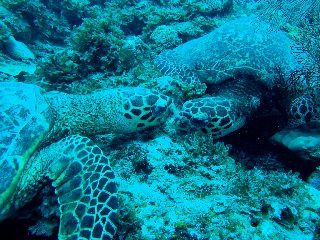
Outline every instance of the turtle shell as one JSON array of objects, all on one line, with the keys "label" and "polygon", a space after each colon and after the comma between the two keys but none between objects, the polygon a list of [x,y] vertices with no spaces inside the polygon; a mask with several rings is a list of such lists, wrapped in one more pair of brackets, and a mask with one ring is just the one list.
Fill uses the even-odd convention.
[{"label": "turtle shell", "polygon": [[7,212],[10,207],[10,201],[15,192],[17,184],[23,171],[25,164],[37,148],[46,135],[49,130],[51,125],[50,108],[42,94],[43,90],[39,87],[35,85],[13,82],[0,82],[0,220],[6,217]]},{"label": "turtle shell", "polygon": [[308,54],[298,50],[300,49],[295,42],[291,40],[287,34],[281,31],[273,30],[269,24],[252,16],[250,17],[243,17],[226,23],[208,34],[185,43],[171,50],[162,53],[157,57],[156,62],[161,71],[168,75],[177,75],[184,80],[188,82],[188,78],[195,78],[203,82],[214,84],[218,84],[228,79],[238,78],[236,76],[252,76],[268,86],[272,86],[274,80],[278,75],[277,69],[280,68],[285,77],[289,76],[293,71],[303,69],[305,66],[298,61],[302,59],[313,62]]}]

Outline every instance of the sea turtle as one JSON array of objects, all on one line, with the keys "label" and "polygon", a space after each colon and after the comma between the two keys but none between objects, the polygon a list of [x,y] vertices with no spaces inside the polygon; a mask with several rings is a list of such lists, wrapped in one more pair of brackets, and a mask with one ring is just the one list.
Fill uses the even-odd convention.
[{"label": "sea turtle", "polygon": [[190,100],[184,103],[180,112],[176,119],[177,126],[184,130],[200,130],[211,133],[216,139],[242,127],[253,114],[261,105],[263,97],[269,92],[274,91],[274,86],[280,84],[279,89],[286,89],[285,94],[281,94],[284,98],[279,101],[287,111],[289,116],[294,122],[299,124],[317,119],[317,114],[315,95],[310,89],[315,89],[315,85],[320,86],[318,78],[305,74],[307,66],[313,66],[314,62],[311,56],[302,50],[298,54],[299,47],[285,32],[273,29],[270,25],[254,16],[239,18],[226,23],[205,36],[187,42],[171,50],[166,51],[157,56],[156,63],[159,68],[165,75],[176,76],[191,85],[200,81],[207,84],[212,96]]},{"label": "sea turtle", "polygon": [[107,158],[98,146],[85,136],[104,133],[130,133],[158,125],[163,122],[169,112],[172,101],[166,96],[152,90],[144,88],[121,88],[104,90],[85,95],[75,95],[58,92],[46,92],[41,88],[35,85],[16,82],[0,82],[0,212],[0,221],[12,216],[17,210],[31,200],[42,186],[46,183],[46,179],[51,179],[57,195],[60,208],[60,216],[59,239],[111,239],[116,230],[117,190],[112,169]]}]

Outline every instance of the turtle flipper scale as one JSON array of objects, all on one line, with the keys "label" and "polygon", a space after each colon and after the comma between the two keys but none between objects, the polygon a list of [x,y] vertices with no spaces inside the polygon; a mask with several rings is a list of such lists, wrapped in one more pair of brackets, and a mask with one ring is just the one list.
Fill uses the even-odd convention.
[{"label": "turtle flipper scale", "polygon": [[[43,183],[43,176],[46,176],[53,180],[53,185],[57,194],[60,207],[60,219],[59,240],[84,239],[111,239],[116,231],[116,224],[117,220],[116,216],[117,206],[117,188],[114,179],[114,174],[110,167],[108,159],[103,154],[100,148],[93,143],[90,139],[76,135],[72,135],[57,142],[44,149],[29,161],[30,165],[26,168],[26,172],[19,185],[21,198],[25,201],[25,194],[21,193],[27,189],[33,191],[29,188],[36,185],[39,186],[39,181]],[[28,192],[28,196],[32,195]]]}]

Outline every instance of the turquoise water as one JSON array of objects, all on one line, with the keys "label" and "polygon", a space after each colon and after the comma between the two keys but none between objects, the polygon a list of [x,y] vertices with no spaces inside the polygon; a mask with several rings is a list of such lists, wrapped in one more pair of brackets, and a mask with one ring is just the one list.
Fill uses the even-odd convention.
[{"label": "turquoise water", "polygon": [[180,239],[208,240],[223,239],[319,239],[320,219],[320,79],[319,75],[320,55],[320,1],[271,1],[211,0],[127,1],[75,0],[53,1],[5,0],[0,2],[0,228],[4,239]]}]

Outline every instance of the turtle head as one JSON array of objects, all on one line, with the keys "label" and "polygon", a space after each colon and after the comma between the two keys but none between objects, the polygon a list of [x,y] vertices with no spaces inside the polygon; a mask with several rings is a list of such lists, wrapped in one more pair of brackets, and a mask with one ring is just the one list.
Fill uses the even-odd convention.
[{"label": "turtle head", "polygon": [[158,92],[149,89],[143,88],[128,88],[130,89],[123,90],[127,96],[123,106],[123,116],[130,125],[132,125],[132,129],[138,130],[142,130],[151,127],[159,125],[165,121],[170,113],[172,109],[173,103],[172,99]]},{"label": "turtle head", "polygon": [[183,105],[182,109],[179,113],[175,120],[177,128],[183,131],[197,131],[199,130],[207,134],[212,134],[214,138],[219,138],[228,134],[240,128],[245,124],[246,120],[246,116],[240,112],[238,108],[229,99],[222,97],[207,97],[188,101]]}]

